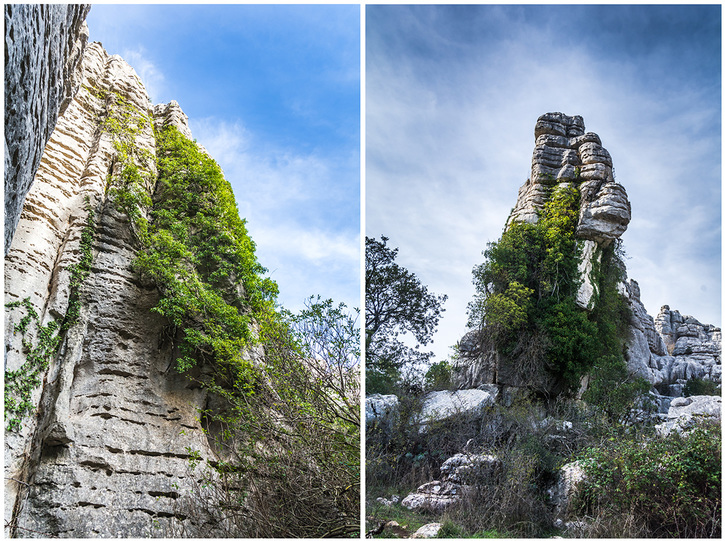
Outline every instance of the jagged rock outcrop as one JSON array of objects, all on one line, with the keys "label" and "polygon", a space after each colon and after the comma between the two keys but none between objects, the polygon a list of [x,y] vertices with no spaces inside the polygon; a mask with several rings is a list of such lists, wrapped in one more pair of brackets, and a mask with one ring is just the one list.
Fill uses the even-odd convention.
[{"label": "jagged rock outcrop", "polygon": [[427,432],[432,425],[457,417],[474,420],[482,415],[486,407],[493,405],[498,394],[498,387],[491,385],[484,388],[453,391],[437,391],[429,393],[424,400],[418,421],[420,425],[419,429],[421,433]]},{"label": "jagged rock outcrop", "polygon": [[429,482],[422,485],[414,492],[405,497],[400,505],[412,510],[421,510],[436,513],[440,513],[450,506],[462,500],[467,494],[471,493],[474,485],[491,483],[502,470],[503,464],[499,458],[492,455],[485,454],[481,455],[459,453],[446,460],[441,466],[440,470],[442,475],[441,479]]},{"label": "jagged rock outcrop", "polygon": [[6,4],[5,9],[5,240],[5,255],[8,252],[24,201],[38,167],[45,146],[54,128],[58,115],[63,113],[80,87],[81,76],[78,69],[88,37],[88,30],[84,21],[90,9],[90,4]]},{"label": "jagged rock outcrop", "polygon": [[639,288],[636,282],[630,281],[625,287],[632,311],[630,334],[625,355],[631,372],[642,377],[651,383],[655,388],[652,396],[658,401],[660,413],[667,413],[672,399],[681,396],[684,387],[688,380],[699,379],[712,381],[714,384],[721,385],[721,329],[712,325],[702,323],[690,316],[683,316],[676,310],[672,310],[666,305],[662,307],[656,319],[648,314],[639,299]]},{"label": "jagged rock outcrop", "polygon": [[[60,118],[47,145],[5,263],[6,303],[25,299],[39,317],[39,326],[60,320],[69,308],[74,265],[82,258],[82,235],[89,222],[94,230],[92,269],[81,289],[77,323],[69,329],[56,355],[39,376],[41,383],[31,396],[33,415],[23,419],[20,430],[6,432],[5,518],[15,536],[107,537],[214,536],[216,531],[188,506],[183,496],[194,482],[188,461],[193,452],[203,460],[215,458],[198,418],[198,409],[208,406],[207,392],[171,367],[175,354],[173,340],[164,340],[165,320],[150,310],[159,301],[156,289],[140,279],[131,267],[136,251],[128,216],[116,210],[110,198],[107,181],[120,165],[119,151],[103,124],[111,109],[121,102],[159,123],[172,122],[188,134],[188,127],[177,103],[154,109],[136,72],[118,56],[110,56],[96,43],[88,45],[81,64],[81,87]],[[27,345],[40,339],[37,326],[17,330],[29,308],[21,306],[8,310],[6,321],[6,373],[20,369],[26,361]],[[153,126],[146,122],[133,135],[133,144],[140,150],[155,153]],[[153,179],[144,184],[149,196],[155,192]]]},{"label": "jagged rock outcrop", "polygon": [[366,415],[366,426],[370,429],[377,428],[381,430],[387,431],[391,429],[399,419],[399,398],[395,395],[388,395],[374,394],[366,397],[365,407]]},{"label": "jagged rock outcrop", "polygon": [[575,497],[581,488],[586,476],[581,464],[579,461],[564,464],[557,473],[554,485],[550,487],[547,493],[550,499],[550,503],[554,508],[555,518],[563,520],[569,518],[574,513],[573,505]]},{"label": "jagged rock outcrop", "polygon": [[582,239],[605,243],[620,237],[626,229],[631,217],[631,209],[624,187],[614,180],[611,156],[601,144],[600,136],[590,132],[586,133],[582,116],[568,116],[561,113],[547,113],[538,119],[535,128],[535,146],[530,177],[519,190],[519,196],[508,222],[519,221],[532,223],[537,221],[539,213],[548,199],[552,187],[558,184],[580,181],[581,202],[577,236]]},{"label": "jagged rock outcrop", "polygon": [[[575,303],[581,308],[592,309],[597,288],[594,275],[602,260],[603,249],[624,234],[631,218],[631,207],[624,187],[615,181],[612,159],[597,134],[586,131],[582,117],[549,112],[538,119],[534,131],[535,143],[530,177],[519,190],[517,201],[507,222],[507,229],[514,222],[536,223],[542,210],[556,188],[577,184],[580,191],[579,212],[576,235],[581,247],[581,259],[578,269],[580,281]],[[625,356],[630,372],[644,378],[654,386],[653,394],[658,401],[660,413],[666,413],[673,397],[681,396],[683,385],[688,380],[696,377],[721,383],[721,333],[719,328],[702,324],[692,317],[684,317],[665,306],[655,320],[647,312],[640,300],[639,286],[635,280],[626,280],[619,284],[619,291],[627,300],[631,313]],[[459,357],[454,366],[453,376],[457,389],[468,389],[493,384],[508,387],[526,387],[524,379],[534,377],[531,373],[521,374],[507,365],[492,344],[483,343],[478,329],[467,333],[459,343]],[[553,389],[556,383],[545,373],[536,373],[541,389]]]},{"label": "jagged rock outcrop", "polygon": [[657,431],[661,435],[666,436],[673,432],[686,433],[696,426],[700,425],[703,421],[707,421],[719,424],[721,419],[722,401],[721,396],[694,396],[674,398],[670,405],[666,420],[655,427]]}]

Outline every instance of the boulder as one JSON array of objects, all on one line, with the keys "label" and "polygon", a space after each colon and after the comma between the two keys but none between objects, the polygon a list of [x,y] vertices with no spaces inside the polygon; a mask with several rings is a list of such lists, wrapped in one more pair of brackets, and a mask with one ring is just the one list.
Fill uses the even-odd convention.
[{"label": "boulder", "polygon": [[437,480],[425,484],[419,487],[416,492],[409,494],[400,504],[411,510],[425,511],[435,513],[441,513],[451,505],[460,501],[470,488],[451,481],[443,480]]},{"label": "boulder", "polygon": [[703,421],[720,422],[721,414],[721,406],[722,400],[720,396],[693,396],[689,397],[678,397],[671,401],[666,421],[656,426],[656,431],[665,437],[673,432],[686,433]]},{"label": "boulder", "polygon": [[557,473],[556,482],[547,492],[550,499],[550,503],[554,506],[555,516],[559,519],[565,519],[572,515],[573,511],[572,505],[577,494],[586,480],[585,472],[580,461],[576,461],[564,465]]},{"label": "boulder", "polygon": [[429,523],[420,527],[410,538],[433,538],[437,537],[442,527],[442,523]]},{"label": "boulder", "polygon": [[493,405],[498,394],[498,386],[490,385],[485,389],[470,389],[455,391],[438,391],[430,393],[425,397],[419,418],[421,433],[426,432],[431,424],[437,423],[458,416],[464,416],[470,419],[480,417],[486,407]]},{"label": "boulder", "polygon": [[503,466],[502,462],[498,457],[491,455],[476,455],[460,453],[449,458],[441,465],[440,470],[447,480],[462,484],[470,484],[474,482],[484,482],[491,479],[500,471]]},{"label": "boulder", "polygon": [[366,417],[366,427],[369,429],[373,428],[388,429],[392,427],[399,418],[399,398],[395,395],[388,395],[374,394],[366,397],[365,405]]}]

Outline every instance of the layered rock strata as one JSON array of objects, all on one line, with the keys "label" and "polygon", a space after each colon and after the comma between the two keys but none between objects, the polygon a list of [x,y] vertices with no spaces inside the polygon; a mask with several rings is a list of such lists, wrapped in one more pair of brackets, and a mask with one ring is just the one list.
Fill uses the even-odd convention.
[{"label": "layered rock strata", "polygon": [[581,202],[577,234],[578,238],[605,244],[621,236],[631,219],[631,208],[624,187],[614,180],[612,160],[597,134],[585,131],[582,116],[568,116],[561,113],[547,113],[538,119],[535,128],[535,143],[530,177],[520,189],[516,204],[507,223],[516,221],[532,223],[536,222],[544,204],[549,198],[552,188],[563,183],[580,182]]},{"label": "layered rock strata", "polygon": [[[40,320],[23,331],[18,328],[30,308],[20,305],[8,311],[6,322],[6,372],[19,370],[27,360],[27,344],[37,342],[40,326],[61,320],[69,308],[74,265],[82,258],[82,236],[90,224],[92,236],[92,267],[80,290],[78,321],[66,333],[58,350],[40,376],[41,383],[31,396],[33,414],[22,419],[20,430],[6,432],[5,519],[12,535],[78,537],[214,536],[214,532],[188,504],[184,496],[193,484],[188,458],[214,459],[198,418],[198,409],[207,406],[207,393],[171,368],[176,353],[172,339],[164,339],[165,320],[150,311],[158,302],[157,290],[140,280],[130,267],[137,251],[128,218],[113,207],[108,182],[122,165],[119,151],[104,123],[121,103],[147,121],[140,121],[131,141],[139,153],[155,154],[156,146],[151,118],[158,123],[173,123],[186,133],[190,133],[178,104],[153,109],[139,77],[119,56],[109,56],[99,44],[89,44],[83,57],[81,87],[60,118],[47,145],[5,263],[6,303],[26,299]],[[150,196],[156,191],[152,163],[145,189]]]},{"label": "layered rock strata", "polygon": [[4,6],[5,28],[5,255],[8,252],[24,201],[38,167],[45,146],[54,128],[58,115],[63,113],[80,86],[81,75],[78,69],[88,37],[88,29],[84,22],[91,6],[87,4],[72,5],[56,4],[9,4]]}]

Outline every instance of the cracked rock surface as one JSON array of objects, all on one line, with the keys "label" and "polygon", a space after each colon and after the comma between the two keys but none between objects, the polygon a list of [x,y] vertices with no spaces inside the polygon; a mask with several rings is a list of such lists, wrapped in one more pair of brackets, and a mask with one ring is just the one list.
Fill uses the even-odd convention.
[{"label": "cracked rock surface", "polygon": [[[176,103],[154,109],[138,76],[119,56],[109,56],[100,44],[89,44],[83,57],[81,86],[59,119],[47,145],[23,210],[5,265],[6,303],[27,298],[44,325],[63,316],[69,304],[70,266],[80,261],[80,237],[91,207],[95,213],[92,269],[81,290],[79,322],[72,326],[31,399],[37,413],[23,419],[20,431],[5,433],[5,520],[13,523],[19,536],[102,537],[207,537],[215,534],[192,509],[186,496],[195,481],[188,460],[194,451],[202,460],[215,458],[196,412],[207,405],[206,392],[173,370],[174,340],[165,337],[165,322],[150,310],[158,301],[157,291],[141,281],[131,268],[136,250],[127,216],[115,210],[108,194],[107,178],[119,161],[111,136],[99,126],[118,95],[143,114],[157,113],[156,122],[171,123],[188,133],[185,116]],[[6,370],[16,370],[25,361],[22,333],[12,331],[25,313],[21,307],[6,312]],[[156,146],[152,126],[148,122],[133,138],[137,148],[154,153]],[[145,188],[153,195],[152,180]]]},{"label": "cracked rock surface", "polygon": [[54,128],[58,115],[63,113],[80,86],[79,64],[88,39],[88,30],[84,21],[90,9],[90,4],[67,5],[61,4],[5,4],[4,9],[5,31],[5,138],[4,156],[5,178],[5,255],[9,249],[25,198],[37,169],[45,146]]}]

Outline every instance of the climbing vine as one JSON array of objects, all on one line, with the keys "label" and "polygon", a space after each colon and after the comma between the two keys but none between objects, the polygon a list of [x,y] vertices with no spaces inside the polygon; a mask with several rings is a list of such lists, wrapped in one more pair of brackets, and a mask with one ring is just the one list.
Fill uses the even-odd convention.
[{"label": "climbing vine", "polygon": [[[33,410],[32,395],[33,391],[40,386],[42,377],[59,348],[66,333],[78,321],[80,312],[80,297],[82,284],[90,273],[93,257],[92,251],[95,228],[95,215],[89,197],[85,197],[85,207],[87,214],[86,223],[81,233],[80,249],[81,255],[79,261],[68,268],[70,278],[68,306],[65,314],[61,321],[54,320],[45,325],[41,325],[39,316],[33,307],[29,297],[6,304],[7,309],[25,308],[26,313],[14,327],[13,334],[21,333],[23,337],[22,346],[27,358],[18,369],[5,372],[4,389],[5,419],[9,430],[19,430],[23,418]],[[33,322],[37,329],[34,341],[29,335],[29,329]]]}]

